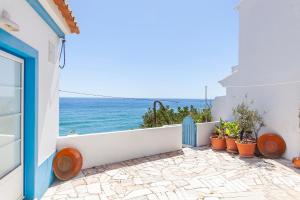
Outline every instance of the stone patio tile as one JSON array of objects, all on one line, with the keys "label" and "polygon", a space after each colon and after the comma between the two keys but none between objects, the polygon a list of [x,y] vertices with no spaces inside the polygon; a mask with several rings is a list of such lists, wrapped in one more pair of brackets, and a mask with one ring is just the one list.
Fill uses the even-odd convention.
[{"label": "stone patio tile", "polygon": [[83,199],[86,200],[100,200],[100,197],[97,195],[90,195],[88,196],[87,196]]},{"label": "stone patio tile", "polygon": [[50,187],[41,200],[83,200],[87,199],[104,200],[121,200],[125,199],[136,200],[151,200],[164,199],[168,200],[219,199],[248,200],[246,199],[263,200],[282,200],[297,199],[300,195],[300,170],[294,169],[289,161],[282,159],[274,160],[258,158],[246,159],[240,159],[238,155],[227,154],[226,152],[215,152],[208,148],[185,148],[181,151],[179,151],[135,159],[118,163],[99,166],[88,169],[82,170],[81,175],[67,182],[55,182],[51,188]]},{"label": "stone patio tile", "polygon": [[146,196],[152,193],[149,189],[141,189],[139,190],[135,190],[131,192],[127,195],[125,196],[124,200],[136,198],[137,197]]},{"label": "stone patio tile", "polygon": [[97,183],[88,184],[87,186],[87,190],[89,194],[100,194],[101,192],[101,187],[99,182],[95,182]]}]

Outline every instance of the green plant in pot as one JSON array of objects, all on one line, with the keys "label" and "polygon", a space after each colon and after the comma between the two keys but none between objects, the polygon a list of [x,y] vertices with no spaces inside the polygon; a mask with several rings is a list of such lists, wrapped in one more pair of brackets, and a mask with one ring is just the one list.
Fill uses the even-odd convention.
[{"label": "green plant in pot", "polygon": [[234,122],[226,122],[225,125],[226,144],[227,147],[226,150],[231,153],[238,153],[238,147],[237,149],[236,139],[238,139],[240,131],[240,129],[239,125],[237,121],[232,121]]},{"label": "green plant in pot", "polygon": [[255,110],[251,109],[247,103],[243,102],[235,107],[233,110],[233,113],[238,124],[240,128],[239,137],[237,141],[236,141],[239,153],[241,157],[254,157],[254,154],[256,146],[257,135],[259,131],[264,125],[263,119],[262,117],[257,110]]},{"label": "green plant in pot", "polygon": [[226,149],[225,132],[225,126],[226,122],[221,119],[220,118],[220,122],[215,126],[215,133],[210,137],[212,148],[212,149],[217,150],[224,150]]}]

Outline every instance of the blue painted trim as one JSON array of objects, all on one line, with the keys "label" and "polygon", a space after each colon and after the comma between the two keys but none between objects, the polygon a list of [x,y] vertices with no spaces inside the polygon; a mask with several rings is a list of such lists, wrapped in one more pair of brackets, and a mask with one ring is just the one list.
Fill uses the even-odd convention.
[{"label": "blue painted trim", "polygon": [[52,167],[52,165],[56,152],[55,152],[46,160],[38,167],[36,175],[37,179],[36,186],[37,186],[36,191],[36,196],[38,199],[42,199],[41,198],[46,191],[53,182],[55,178]]},{"label": "blue painted trim", "polygon": [[26,0],[31,6],[39,15],[50,27],[57,35],[58,37],[62,38],[66,37],[65,36],[64,32],[63,32],[52,18],[48,13],[43,7],[38,0]]},{"label": "blue painted trim", "polygon": [[36,176],[37,169],[38,131],[38,51],[28,45],[22,41],[8,33],[0,28],[0,49],[21,58],[25,60],[24,71],[24,193],[25,199],[31,200],[35,198],[37,193]]}]

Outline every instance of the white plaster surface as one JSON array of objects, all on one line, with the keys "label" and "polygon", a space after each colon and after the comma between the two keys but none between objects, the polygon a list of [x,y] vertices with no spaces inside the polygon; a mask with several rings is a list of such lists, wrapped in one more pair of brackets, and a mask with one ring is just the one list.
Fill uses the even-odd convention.
[{"label": "white plaster surface", "polygon": [[210,144],[210,137],[215,129],[215,125],[218,123],[217,121],[215,122],[197,123],[197,146],[205,146]]},{"label": "white plaster surface", "polygon": [[73,135],[58,138],[57,145],[58,150],[64,147],[73,147],[78,149],[81,153],[83,157],[83,168],[87,168],[110,163],[118,162],[131,159],[162,153],[179,150],[182,148],[182,125],[175,125],[173,126],[169,126],[157,128],[142,129],[116,132],[81,135]]}]

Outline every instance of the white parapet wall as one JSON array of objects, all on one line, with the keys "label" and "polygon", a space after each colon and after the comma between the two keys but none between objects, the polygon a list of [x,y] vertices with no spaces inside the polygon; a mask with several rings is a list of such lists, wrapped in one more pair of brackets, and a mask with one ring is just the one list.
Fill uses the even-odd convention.
[{"label": "white parapet wall", "polygon": [[182,148],[182,125],[175,125],[173,126],[168,126],[157,128],[141,129],[125,131],[102,133],[79,135],[74,135],[59,137],[57,141],[57,149],[59,150],[65,147],[73,147],[78,149],[81,153],[83,157],[83,168],[88,168],[105,164],[113,163],[127,160],[152,155],[179,150]]},{"label": "white parapet wall", "polygon": [[210,144],[210,137],[212,134],[215,128],[215,125],[219,123],[218,121],[214,121],[216,122],[211,122],[199,123],[195,124],[197,125],[197,146],[205,146]]}]

